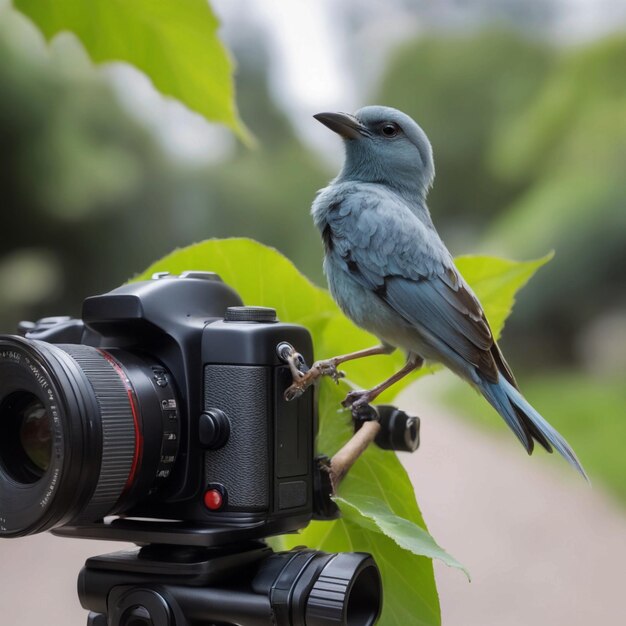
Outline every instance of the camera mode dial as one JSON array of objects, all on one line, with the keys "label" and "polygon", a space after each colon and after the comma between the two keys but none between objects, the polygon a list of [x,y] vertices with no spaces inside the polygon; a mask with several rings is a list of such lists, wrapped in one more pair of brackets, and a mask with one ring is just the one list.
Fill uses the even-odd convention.
[{"label": "camera mode dial", "polygon": [[278,321],[276,311],[275,309],[267,307],[253,306],[235,306],[227,308],[224,319],[229,322],[248,322],[273,323]]},{"label": "camera mode dial", "polygon": [[185,271],[179,275],[173,274],[164,270],[163,272],[156,272],[151,276],[152,280],[173,279],[181,278],[182,279],[196,279],[217,282],[223,282],[220,276],[216,272],[198,271]]}]

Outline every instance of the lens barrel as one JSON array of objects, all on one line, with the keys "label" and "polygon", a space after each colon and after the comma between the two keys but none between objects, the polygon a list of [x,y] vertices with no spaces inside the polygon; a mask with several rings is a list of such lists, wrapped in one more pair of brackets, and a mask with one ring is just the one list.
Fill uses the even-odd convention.
[{"label": "lens barrel", "polygon": [[[151,382],[152,367],[134,355],[117,351],[107,351],[80,344],[57,345],[6,335],[0,337],[0,502],[0,537],[17,537],[44,531],[64,524],[94,522],[125,507],[138,495],[139,487],[145,490],[154,483],[159,461],[158,456],[163,438],[161,420],[150,420],[151,429],[144,428],[144,419],[150,414],[161,413],[159,387]],[[143,454],[145,438],[156,443],[157,454]]]}]

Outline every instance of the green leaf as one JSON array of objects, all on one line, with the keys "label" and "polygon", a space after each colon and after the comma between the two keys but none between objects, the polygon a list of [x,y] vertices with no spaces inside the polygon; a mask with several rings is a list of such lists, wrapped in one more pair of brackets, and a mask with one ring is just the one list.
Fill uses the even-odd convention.
[{"label": "green leaf", "polygon": [[95,63],[119,61],[130,63],[145,73],[160,92],[178,99],[192,110],[201,114],[209,120],[226,124],[246,142],[252,138],[239,119],[236,109],[232,76],[233,64],[217,35],[219,23],[206,0],[87,0],[14,0],[15,7],[32,19],[49,41],[62,31],[70,31],[78,37]]},{"label": "green leaf", "polygon": [[469,580],[469,573],[463,566],[440,547],[434,540],[431,535],[418,525],[394,514],[384,502],[377,498],[369,496],[350,495],[350,501],[336,496],[335,501],[339,505],[343,518],[365,529],[383,534],[391,539],[400,547],[417,555],[440,560],[448,566],[458,568],[465,572]]},{"label": "green leaf", "polygon": [[516,292],[524,286],[537,270],[550,261],[555,254],[551,252],[543,257],[532,261],[518,262],[505,259],[485,256],[463,256],[455,258],[455,264],[465,279],[470,285],[481,302],[495,337],[499,338],[504,327],[504,323],[514,305]]},{"label": "green leaf", "polygon": [[[339,487],[338,500],[345,517],[333,522],[313,522],[299,534],[274,539],[272,543],[285,549],[303,544],[326,551],[362,550],[372,554],[381,569],[385,598],[381,626],[425,625],[436,626],[440,625],[440,612],[431,559],[438,558],[451,566],[463,568],[437,545],[429,534],[416,501],[413,486],[395,453],[370,446],[355,464]],[[180,273],[186,270],[215,271],[238,292],[247,304],[275,307],[281,320],[305,325],[312,332],[317,358],[329,357],[375,344],[376,339],[347,320],[326,291],[314,285],[298,272],[294,265],[277,251],[247,239],[208,240],[174,252],[151,266],[136,279],[148,279],[153,273],[161,271]],[[485,257],[464,257],[458,260],[458,267],[482,301],[495,333],[499,333],[513,304],[515,293],[548,258],[522,263]],[[319,393],[319,427],[317,449],[330,457],[353,435],[349,411],[341,409],[340,403],[349,387],[344,384],[336,385],[327,379],[321,382]],[[349,365],[349,375],[354,383],[366,387],[375,384],[397,369],[402,362],[402,354],[361,360]],[[402,386],[395,385],[394,393]]]}]

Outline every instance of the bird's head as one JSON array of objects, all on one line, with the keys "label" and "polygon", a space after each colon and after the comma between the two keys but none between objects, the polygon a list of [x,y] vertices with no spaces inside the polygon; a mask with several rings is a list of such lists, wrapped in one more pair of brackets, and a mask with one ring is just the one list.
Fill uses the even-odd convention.
[{"label": "bird's head", "polygon": [[432,184],[434,177],[434,164],[431,145],[426,135],[419,125],[410,117],[397,109],[381,106],[368,106],[359,110],[353,115],[342,113],[318,113],[314,117],[343,138],[346,149],[346,158],[340,179],[382,183],[402,190],[413,191],[425,195]]}]

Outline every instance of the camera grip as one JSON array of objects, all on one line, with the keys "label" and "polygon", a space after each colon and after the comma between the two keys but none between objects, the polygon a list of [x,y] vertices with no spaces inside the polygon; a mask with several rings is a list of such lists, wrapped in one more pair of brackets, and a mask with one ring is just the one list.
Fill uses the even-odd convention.
[{"label": "camera grip", "polygon": [[224,412],[230,422],[230,435],[227,443],[222,448],[205,453],[205,477],[207,483],[219,483],[227,490],[227,509],[246,511],[265,510],[269,509],[269,466],[270,460],[269,441],[270,399],[268,395],[271,379],[271,368],[262,366],[224,365],[206,365],[204,372],[204,410],[216,408]]}]

